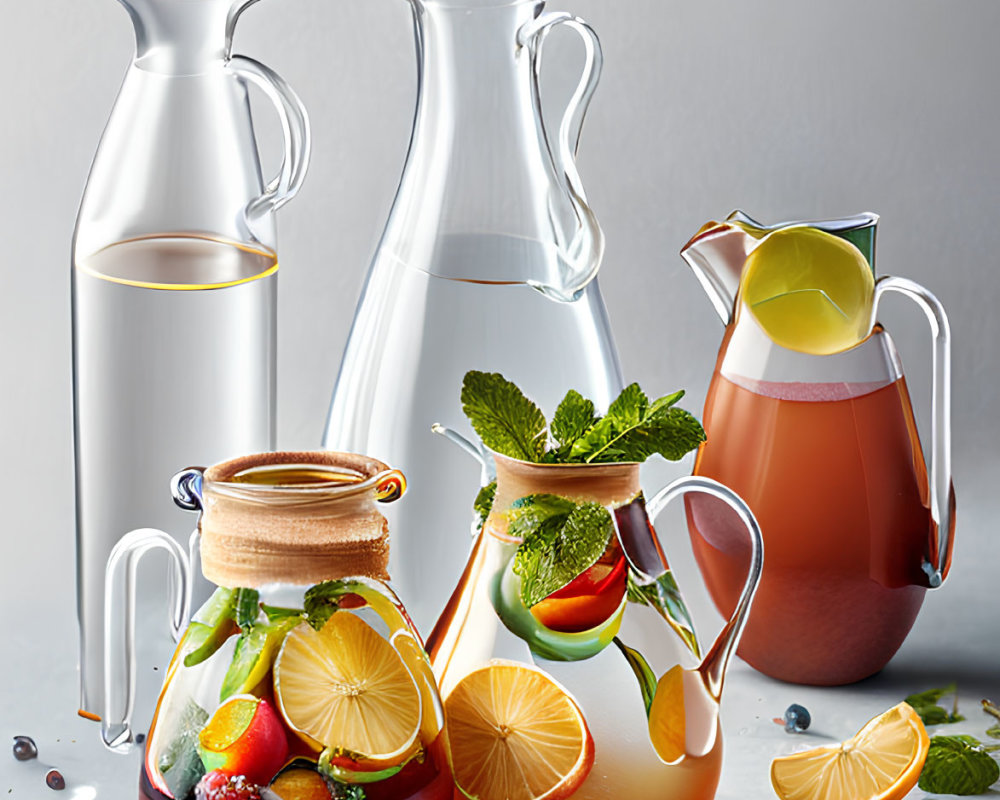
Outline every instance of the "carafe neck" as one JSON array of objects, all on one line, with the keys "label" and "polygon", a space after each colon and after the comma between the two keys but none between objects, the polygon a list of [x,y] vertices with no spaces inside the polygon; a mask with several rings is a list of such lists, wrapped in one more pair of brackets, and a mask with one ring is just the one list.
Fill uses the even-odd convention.
[{"label": "carafe neck", "polygon": [[256,0],[121,0],[133,22],[136,39],[135,66],[147,71],[175,75],[199,74],[229,58],[234,25],[239,14]]}]

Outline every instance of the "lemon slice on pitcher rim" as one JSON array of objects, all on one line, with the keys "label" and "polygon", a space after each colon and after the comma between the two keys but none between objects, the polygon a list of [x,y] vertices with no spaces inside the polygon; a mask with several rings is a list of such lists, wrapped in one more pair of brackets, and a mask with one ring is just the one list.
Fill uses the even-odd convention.
[{"label": "lemon slice on pitcher rim", "polygon": [[814,355],[826,355],[849,349],[864,340],[871,331],[871,313],[874,294],[874,275],[862,252],[851,243],[832,234],[806,226],[794,226],[769,233],[747,257],[740,282],[740,314],[748,310],[771,339],[783,347]]},{"label": "lemon slice on pitcher rim", "polygon": [[275,662],[274,671],[275,696],[282,715],[289,726],[309,742],[349,752],[367,761],[388,764],[402,763],[416,750],[422,715],[420,692],[410,672],[393,646],[356,614],[346,610],[333,613],[321,630],[316,631],[307,623],[300,624],[287,635]]},{"label": "lemon slice on pitcher rim", "polygon": [[540,669],[515,662],[496,660],[471,672],[459,682],[444,703],[456,785],[465,796],[477,800],[559,800],[570,797],[584,781],[592,768],[595,756],[594,743],[581,711],[569,693]]},{"label": "lemon slice on pitcher rim", "polygon": [[908,704],[900,703],[867,723],[855,736],[839,744],[822,747],[774,759],[771,766],[771,783],[781,800],[900,800],[917,784],[929,747],[929,737],[920,718]]}]

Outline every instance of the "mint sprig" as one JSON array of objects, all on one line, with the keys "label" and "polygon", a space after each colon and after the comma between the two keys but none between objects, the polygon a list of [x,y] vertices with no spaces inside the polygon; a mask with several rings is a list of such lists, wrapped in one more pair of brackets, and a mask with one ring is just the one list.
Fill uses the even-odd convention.
[{"label": "mint sprig", "polygon": [[528,609],[568,584],[597,561],[604,553],[612,537],[613,525],[609,511],[596,502],[577,504],[566,498],[548,494],[534,494],[515,501],[508,513],[508,534],[522,539],[513,559],[513,572],[521,578],[521,598]]},{"label": "mint sprig", "polygon": [[[954,682],[944,687],[928,690],[910,695],[904,699],[914,710],[926,725],[948,724],[961,721],[966,718],[958,713],[958,701],[957,686]],[[942,696],[955,695],[951,712],[938,704]]]},{"label": "mint sprig", "polygon": [[571,389],[559,405],[549,427],[542,412],[517,386],[499,374],[470,371],[465,375],[461,397],[464,411],[484,444],[498,454],[531,462],[558,463],[599,463],[642,462],[657,453],[670,460],[678,460],[706,440],[704,430],[696,418],[676,405],[684,393],[679,391],[651,402],[636,383],[627,386],[611,404],[603,417],[596,414],[594,403]]},{"label": "mint sprig", "polygon": [[966,735],[949,736],[934,736],[931,740],[927,756],[918,783],[919,789],[938,794],[975,795],[983,793],[1000,778],[1000,766],[988,752],[1000,748],[1000,744],[993,747],[985,747],[974,737]]}]

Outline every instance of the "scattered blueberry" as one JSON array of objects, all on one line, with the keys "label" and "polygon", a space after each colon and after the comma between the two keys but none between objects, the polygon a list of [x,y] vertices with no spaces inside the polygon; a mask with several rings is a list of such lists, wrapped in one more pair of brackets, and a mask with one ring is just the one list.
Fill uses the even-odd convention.
[{"label": "scattered blueberry", "polygon": [[48,771],[45,779],[48,787],[54,790],[61,790],[65,789],[65,782],[64,778],[60,772],[54,769]]},{"label": "scattered blueberry", "polygon": [[806,708],[798,704],[791,704],[785,712],[784,717],[785,730],[789,733],[803,732],[810,726],[811,720],[811,716]]},{"label": "scattered blueberry", "polygon": [[143,744],[145,740],[145,734],[141,733],[138,733],[135,737],[135,742],[138,744]]},{"label": "scattered blueberry", "polygon": [[15,736],[12,749],[14,757],[20,761],[26,761],[37,757],[38,753],[35,743],[30,737],[24,736]]}]

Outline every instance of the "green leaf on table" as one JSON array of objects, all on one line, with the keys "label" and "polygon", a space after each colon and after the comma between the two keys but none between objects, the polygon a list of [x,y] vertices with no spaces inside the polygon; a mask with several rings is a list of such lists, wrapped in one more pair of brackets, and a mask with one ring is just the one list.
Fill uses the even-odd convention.
[{"label": "green leaf on table", "polygon": [[[914,710],[926,725],[948,724],[964,720],[964,716],[958,714],[958,703],[957,686],[954,682],[944,687],[936,689],[931,689],[908,696],[905,700]],[[951,713],[937,703],[945,695],[954,695],[953,707]]]},{"label": "green leaf on table", "polygon": [[670,460],[678,460],[705,441],[705,433],[697,419],[687,411],[675,407],[676,402],[684,395],[681,391],[656,400],[651,406],[638,385],[634,383],[624,389],[608,408],[608,413],[572,444],[568,460],[576,462],[599,463],[634,461],[642,462],[657,453]]},{"label": "green leaf on table", "polygon": [[515,501],[508,513],[508,534],[523,539],[514,557],[513,570],[521,579],[521,599],[529,608],[569,583],[598,560],[605,551],[612,535],[613,527],[611,516],[607,509],[595,502],[577,504],[567,498],[546,494],[535,494]]},{"label": "green leaf on table", "polygon": [[514,458],[531,462],[540,462],[545,451],[547,440],[545,417],[536,405],[524,395],[518,387],[498,373],[489,373],[470,371],[464,377],[461,395],[463,410],[477,434],[486,446],[495,452]]},{"label": "green leaf on table", "polygon": [[996,718],[998,722],[986,730],[986,734],[992,738],[1000,739],[1000,708],[988,699],[982,699],[981,704],[984,712]]},{"label": "green leaf on table", "polygon": [[983,793],[1000,778],[1000,766],[974,737],[966,735],[934,736],[931,740],[926,760],[918,784],[919,788],[927,792],[961,795],[974,795]]}]

